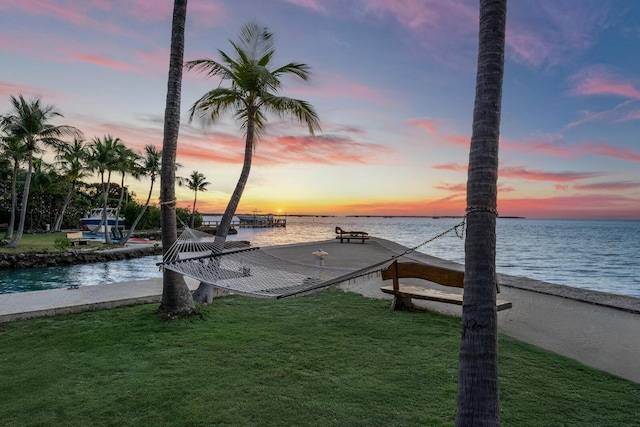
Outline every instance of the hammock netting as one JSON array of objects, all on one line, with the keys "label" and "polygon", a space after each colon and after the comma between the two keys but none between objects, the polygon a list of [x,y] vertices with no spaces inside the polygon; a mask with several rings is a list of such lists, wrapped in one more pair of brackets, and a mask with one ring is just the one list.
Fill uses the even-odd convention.
[{"label": "hammock netting", "polygon": [[419,247],[457,228],[459,225],[413,248],[394,254],[388,259],[363,268],[340,268],[300,263],[278,257],[260,248],[247,248],[239,249],[231,247],[224,249],[220,254],[214,247],[215,236],[186,227],[176,241],[165,253],[159,266],[237,294],[260,298],[280,298],[297,295],[364,276],[377,274],[396,259],[413,251]]}]

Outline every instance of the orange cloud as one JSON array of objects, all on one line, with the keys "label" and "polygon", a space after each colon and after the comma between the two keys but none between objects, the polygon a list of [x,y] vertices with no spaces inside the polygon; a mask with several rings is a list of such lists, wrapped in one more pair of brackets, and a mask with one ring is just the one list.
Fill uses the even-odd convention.
[{"label": "orange cloud", "polygon": [[432,166],[433,169],[442,170],[447,170],[459,172],[466,172],[468,168],[468,164],[462,164],[448,163],[450,164],[446,164],[436,165]]},{"label": "orange cloud", "polygon": [[433,187],[436,189],[454,192],[461,192],[466,193],[466,184],[463,183],[459,184],[441,183]]}]

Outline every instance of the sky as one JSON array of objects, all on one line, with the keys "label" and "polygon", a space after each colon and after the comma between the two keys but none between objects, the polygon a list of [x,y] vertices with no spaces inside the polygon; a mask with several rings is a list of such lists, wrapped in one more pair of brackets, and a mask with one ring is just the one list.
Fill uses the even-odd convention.
[{"label": "sky", "polygon": [[[308,82],[287,77],[279,94],[308,101],[318,112],[322,130],[311,136],[306,128],[289,119],[271,118],[256,147],[251,174],[237,212],[331,215],[465,215],[466,183],[475,89],[479,1],[473,0],[188,0],[184,61],[205,58],[219,59],[218,49],[228,53],[242,26],[252,20],[274,32],[277,67],[293,61],[308,64],[313,74]],[[584,219],[640,219],[640,60],[640,2],[633,0],[510,0],[508,5],[499,164],[498,209],[501,216]],[[165,0],[0,0],[0,115],[11,112],[9,96],[39,97],[65,115],[53,123],[72,125],[82,130],[87,141],[108,135],[120,138],[127,146],[141,153],[146,144],[162,146],[173,1]],[[179,175],[187,178],[194,169],[206,175],[209,191],[198,193],[198,211],[208,213],[223,212],[243,167],[244,133],[231,116],[210,125],[188,119],[188,110],[196,100],[220,83],[192,70],[183,72],[181,129],[178,144]],[[176,189],[180,207],[191,207],[194,193],[182,186]],[[147,195],[149,180],[126,182],[142,201]]]}]

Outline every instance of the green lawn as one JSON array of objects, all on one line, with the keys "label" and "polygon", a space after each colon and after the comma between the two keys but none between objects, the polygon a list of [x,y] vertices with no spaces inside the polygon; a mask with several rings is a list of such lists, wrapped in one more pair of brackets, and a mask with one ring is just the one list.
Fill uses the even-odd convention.
[{"label": "green lawn", "polygon": [[[201,317],[166,323],[154,315],[155,304],[0,325],[0,426],[100,426],[105,425],[194,426],[452,426],[455,416],[459,319],[428,313],[390,312],[387,300],[374,300],[332,289],[313,296],[274,301],[233,297],[221,298],[201,310]],[[500,337],[500,377],[503,426],[640,426],[640,385],[614,377],[509,338]]]},{"label": "green lawn", "polygon": [[[52,232],[50,233],[46,233],[24,234],[23,235],[17,248],[8,248],[5,246],[0,246],[0,254],[3,253],[15,254],[20,253],[37,253],[58,252],[55,242],[57,238],[65,238],[67,233],[65,232]],[[101,249],[105,247],[104,243],[99,242],[89,242],[88,247],[95,249]],[[4,231],[0,236],[0,237],[4,236]],[[82,248],[87,248],[83,246]]]}]

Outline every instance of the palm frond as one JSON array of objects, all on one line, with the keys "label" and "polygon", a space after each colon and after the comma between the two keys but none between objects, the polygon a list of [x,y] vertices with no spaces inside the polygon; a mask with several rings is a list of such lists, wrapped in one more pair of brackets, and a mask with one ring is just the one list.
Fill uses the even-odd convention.
[{"label": "palm frond", "polygon": [[314,107],[306,101],[285,97],[271,95],[267,97],[263,98],[263,107],[271,113],[283,118],[290,116],[307,125],[309,132],[313,135],[317,131],[321,130],[319,119]]}]

